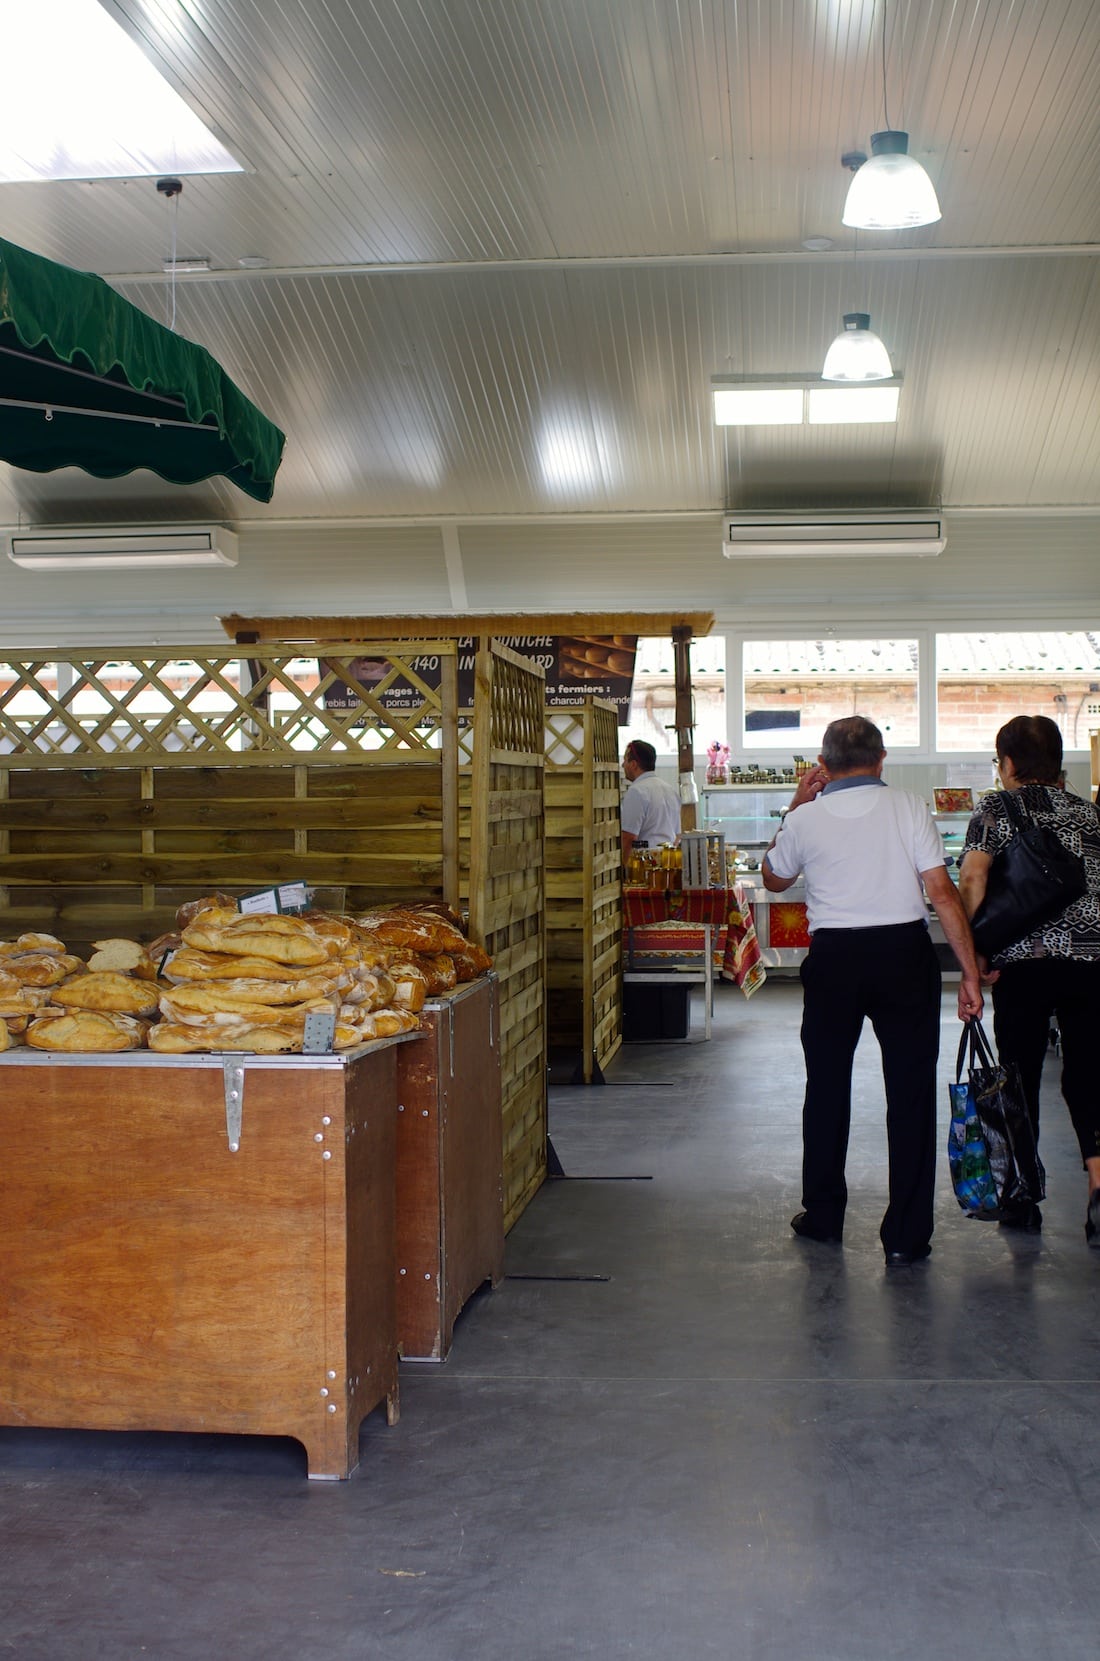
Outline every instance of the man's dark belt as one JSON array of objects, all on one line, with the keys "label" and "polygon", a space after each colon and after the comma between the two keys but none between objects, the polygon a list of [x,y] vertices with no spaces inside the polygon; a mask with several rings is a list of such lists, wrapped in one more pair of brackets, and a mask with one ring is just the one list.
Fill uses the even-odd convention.
[{"label": "man's dark belt", "polygon": [[857,935],[864,938],[878,936],[894,935],[906,931],[926,931],[929,925],[926,921],[918,919],[907,922],[888,925],[819,928],[813,931],[812,938],[817,939],[822,937],[844,935]]}]

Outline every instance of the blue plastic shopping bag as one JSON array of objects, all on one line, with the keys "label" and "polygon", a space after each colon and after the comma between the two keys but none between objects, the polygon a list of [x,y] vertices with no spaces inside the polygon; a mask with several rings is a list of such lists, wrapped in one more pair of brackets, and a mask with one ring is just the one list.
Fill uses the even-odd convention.
[{"label": "blue plastic shopping bag", "polygon": [[982,1127],[976,1111],[969,1082],[949,1083],[951,1114],[948,1143],[948,1156],[952,1185],[960,1207],[968,1216],[997,1220],[999,1212],[997,1195]]},{"label": "blue plastic shopping bag", "polygon": [[[968,1216],[997,1221],[1000,1214],[997,1190],[984,1131],[975,1100],[974,1088],[969,1080],[957,1076],[956,1081],[948,1084],[951,1109],[948,1143],[948,1159],[953,1190],[961,1208]],[[957,1074],[962,1073],[968,1034],[964,1028],[963,1042],[960,1047]]]}]

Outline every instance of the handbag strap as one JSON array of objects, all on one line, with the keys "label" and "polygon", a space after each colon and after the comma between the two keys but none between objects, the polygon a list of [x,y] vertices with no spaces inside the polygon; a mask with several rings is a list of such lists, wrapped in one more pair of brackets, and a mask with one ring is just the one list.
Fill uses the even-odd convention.
[{"label": "handbag strap", "polygon": [[1003,793],[1005,800],[1005,808],[1010,827],[1014,831],[1019,831],[1025,828],[1030,821],[1026,810],[1021,802],[1017,800],[1018,792],[1005,789]]},{"label": "handbag strap", "polygon": [[955,1080],[958,1085],[962,1082],[963,1072],[967,1049],[968,1040],[971,1036],[970,1031],[970,1021],[963,1024],[957,1055]]},{"label": "handbag strap", "polygon": [[992,1049],[979,1018],[973,1017],[964,1024],[957,1055],[956,1074],[956,1082],[961,1084],[964,1065],[967,1058],[967,1050],[969,1045],[969,1064],[971,1068],[979,1065],[988,1068],[993,1068],[998,1065]]}]

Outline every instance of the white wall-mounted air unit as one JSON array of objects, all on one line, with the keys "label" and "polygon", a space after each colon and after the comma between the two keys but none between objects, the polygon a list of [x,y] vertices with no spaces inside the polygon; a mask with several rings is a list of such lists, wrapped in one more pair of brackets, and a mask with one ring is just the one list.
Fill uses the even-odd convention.
[{"label": "white wall-mounted air unit", "polygon": [[233,565],[237,563],[238,535],[222,526],[161,526],[111,528],[12,530],[4,534],[7,557],[19,566],[32,570],[175,569],[188,566]]},{"label": "white wall-mounted air unit", "polygon": [[724,519],[723,552],[727,558],[775,558],[926,557],[940,554],[947,543],[943,515],[925,511],[876,513],[796,514],[744,513]]}]

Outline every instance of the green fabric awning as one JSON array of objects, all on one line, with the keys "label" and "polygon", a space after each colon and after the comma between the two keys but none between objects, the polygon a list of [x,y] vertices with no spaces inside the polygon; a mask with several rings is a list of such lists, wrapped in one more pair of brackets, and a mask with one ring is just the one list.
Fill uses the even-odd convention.
[{"label": "green fabric awning", "polygon": [[260,502],[271,500],[285,435],[248,400],[207,351],[173,333],[120,296],[99,276],[70,269],[0,239],[0,460],[41,473],[73,465],[101,478],[114,478],[143,467],[178,485],[223,475]]}]

